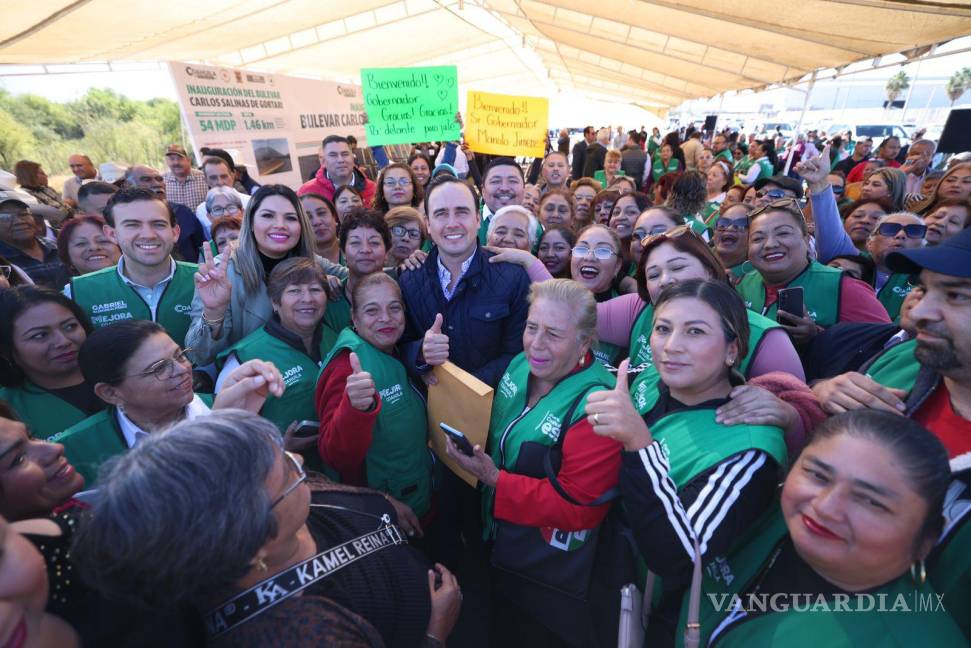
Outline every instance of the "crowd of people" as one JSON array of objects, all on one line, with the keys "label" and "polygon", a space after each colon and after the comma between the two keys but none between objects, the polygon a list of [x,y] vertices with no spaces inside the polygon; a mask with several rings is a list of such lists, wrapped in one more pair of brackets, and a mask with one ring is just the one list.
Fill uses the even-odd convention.
[{"label": "crowd of people", "polygon": [[[810,131],[794,138],[697,129],[640,131],[589,127],[571,149],[568,129],[551,138],[545,158],[524,161],[475,153],[461,142],[417,143],[407,160],[392,161],[376,147],[377,173],[363,166],[356,140],[336,134],[323,139],[318,171],[299,187],[254,182],[234,151],[207,149],[196,168],[181,144],[165,147],[166,172],[141,162],[124,168],[72,154],[63,193],[51,188],[40,164],[19,161],[0,199],[0,646],[77,646],[614,646],[644,632],[643,646],[968,645],[971,629],[971,153],[936,158],[936,142],[917,137],[907,146]],[[473,446],[448,437],[445,452],[462,477],[431,450],[427,395],[449,362],[494,389],[486,444]]]}]

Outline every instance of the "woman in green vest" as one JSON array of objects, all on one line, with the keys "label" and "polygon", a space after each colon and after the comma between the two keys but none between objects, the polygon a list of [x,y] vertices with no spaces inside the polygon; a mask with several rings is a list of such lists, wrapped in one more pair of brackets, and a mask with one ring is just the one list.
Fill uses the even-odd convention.
[{"label": "woman in green vest", "polygon": [[752,207],[743,203],[723,204],[711,221],[710,225],[713,230],[712,239],[713,247],[722,263],[729,273],[733,282],[740,280],[745,273],[754,269],[748,261],[748,241],[749,215],[752,211]]},{"label": "woman in green vest", "polygon": [[748,161],[747,165],[741,164],[736,166],[736,183],[751,186],[758,180],[774,176],[775,155],[774,146],[771,140],[755,140],[749,145]]},{"label": "woman in green vest", "polygon": [[[590,290],[597,302],[607,301],[617,296],[614,285],[623,266],[622,251],[622,242],[615,229],[597,224],[589,226],[579,233],[570,262],[571,277],[575,281]],[[608,366],[615,366],[625,355],[624,346],[597,341],[592,344],[592,350],[596,358]]]},{"label": "woman in green vest", "polygon": [[905,297],[912,289],[909,275],[902,273],[892,273],[885,265],[885,256],[891,252],[904,249],[914,249],[922,246],[927,229],[920,217],[914,214],[904,212],[885,215],[878,222],[867,242],[867,249],[876,266],[877,272],[877,298],[886,309],[890,318],[897,321]]},{"label": "woman in green vest", "polygon": [[952,479],[944,504],[944,531],[927,560],[927,573],[931,584],[943,597],[943,605],[961,629],[967,639],[971,643],[971,553],[968,549],[971,538],[971,455],[966,454],[951,459]]},{"label": "woman in green vest", "polygon": [[[728,283],[728,278],[721,262],[704,241],[686,225],[680,225],[672,230],[643,239],[641,257],[636,276],[637,294],[625,294],[598,303],[598,347],[628,348],[632,369],[641,373],[632,383],[632,394],[642,381],[657,373],[647,370],[653,364],[649,342],[653,314],[652,301],[658,297],[665,286],[690,279],[714,279]],[[742,358],[739,369],[748,378],[775,371],[785,372],[804,381],[802,364],[790,338],[776,323],[754,312],[748,312],[750,336],[748,354]],[[518,251],[512,255],[504,251],[493,259],[520,263],[527,269],[533,282],[543,281],[551,277],[533,258]],[[660,215],[652,220],[659,226],[667,221]],[[644,214],[654,214],[658,208],[654,208]],[[575,267],[579,260],[575,253],[573,263]]]},{"label": "woman in green vest", "polygon": [[700,214],[700,219],[709,229],[714,226],[714,220],[717,215],[722,204],[725,200],[727,191],[732,183],[732,174],[729,165],[722,160],[714,160],[706,172],[706,181],[707,201],[704,208]]},{"label": "woman in green vest", "polygon": [[662,176],[671,173],[677,173],[681,168],[678,159],[674,156],[672,147],[668,144],[663,144],[660,148],[659,152],[653,159],[650,178],[652,185],[658,182]]},{"label": "woman in green vest", "polygon": [[593,178],[600,183],[602,187],[607,188],[611,186],[616,178],[626,176],[626,172],[621,168],[622,156],[621,152],[617,150],[608,150],[604,158],[604,168],[595,172]]},{"label": "woman in green vest", "polygon": [[146,320],[127,320],[91,331],[80,350],[79,361],[82,374],[95,393],[108,407],[49,439],[64,445],[66,457],[85,478],[89,485],[94,483],[101,464],[110,457],[124,452],[152,432],[163,429],[179,421],[207,414],[212,398],[203,399],[192,391],[192,363],[188,360],[187,351],[174,341],[159,324]]},{"label": "woman in green vest", "polygon": [[583,409],[593,394],[614,388],[614,377],[593,357],[589,347],[596,338],[596,303],[589,291],[573,280],[555,279],[532,285],[529,312],[523,336],[523,352],[512,360],[494,395],[488,442],[489,455],[479,446],[467,457],[449,440],[447,453],[484,486],[483,512],[486,537],[492,540],[494,638],[497,646],[616,646],[617,588],[622,583],[612,583],[609,570],[594,568],[598,544],[606,537],[603,525],[614,496],[620,463],[620,446],[614,441],[594,435]]},{"label": "woman in green vest", "polygon": [[190,311],[191,323],[184,342],[191,350],[192,359],[198,364],[204,365],[215,361],[217,355],[265,324],[273,314],[266,288],[266,280],[273,268],[285,259],[296,256],[315,259],[327,273],[341,279],[346,278],[347,270],[315,254],[315,237],[307,215],[295,193],[285,185],[264,185],[254,194],[245,211],[237,245],[227,260],[214,258],[208,246],[204,246],[205,263],[200,264],[195,276],[195,291]]},{"label": "woman in green vest", "polygon": [[61,432],[104,408],[104,404],[95,394],[92,385],[85,381],[78,363],[78,354],[92,327],[83,309],[62,294],[45,288],[23,286],[0,291],[0,383],[0,399],[7,401],[36,438],[46,439]]},{"label": "woman in green vest", "polygon": [[[589,399],[586,412],[595,432],[624,444],[620,484],[624,504],[642,557],[649,570],[661,577],[663,594],[654,618],[651,643],[671,634],[680,609],[681,593],[691,580],[694,558],[700,552],[702,563],[709,563],[732,547],[739,534],[762,516],[770,503],[788,459],[784,433],[798,416],[793,408],[762,389],[746,386],[737,369],[748,352],[749,326],[746,309],[726,282],[694,279],[670,285],[655,299],[651,346],[656,370],[650,383],[642,382],[633,400],[644,399],[645,403],[632,403],[626,392],[595,395]],[[721,408],[736,400],[745,402],[750,414],[745,424],[724,424]],[[627,362],[619,368],[618,383],[626,382]]]},{"label": "woman in green vest", "polygon": [[323,460],[338,472],[342,482],[380,490],[407,504],[421,518],[431,511],[431,465],[427,442],[427,421],[424,401],[409,381],[405,368],[397,355],[396,346],[405,328],[404,304],[398,284],[384,273],[377,272],[364,277],[354,287],[352,316],[353,326],[343,329],[323,363],[316,387],[315,404],[321,427],[317,447]]},{"label": "woman in green vest", "polygon": [[272,362],[284,376],[285,392],[280,398],[269,396],[259,414],[274,423],[283,433],[295,422],[315,419],[314,390],[322,359],[327,355],[337,339],[338,333],[324,322],[329,290],[326,275],[312,259],[298,257],[285,260],[270,273],[267,289],[275,313],[264,326],[234,345],[220,356],[217,362],[221,370],[216,382],[216,393],[219,393],[223,380],[240,365],[248,360],[259,359]]},{"label": "woman in green vest", "polygon": [[[968,645],[955,621],[966,624],[968,618],[951,619],[966,609],[966,601],[956,600],[957,608],[948,608],[948,583],[933,563],[923,563],[944,528],[943,507],[950,477],[946,451],[937,438],[915,422],[885,412],[858,410],[833,417],[821,424],[791,470],[782,489],[780,500],[758,527],[743,535],[730,553],[714,568],[701,572],[683,606],[678,644],[732,647],[776,645],[794,648],[853,648],[867,645],[956,647]],[[950,567],[967,564],[967,551],[962,550]]]},{"label": "woman in green vest", "polygon": [[[754,269],[743,276],[736,287],[749,309],[780,323],[797,345],[805,344],[815,336],[819,328],[827,328],[838,322],[866,322],[889,323],[889,318],[870,287],[843,274],[840,270],[819,264],[810,256],[809,237],[803,214],[796,199],[784,198],[758,207],[749,216],[748,258]],[[779,289],[802,287],[804,313],[777,312]]]}]

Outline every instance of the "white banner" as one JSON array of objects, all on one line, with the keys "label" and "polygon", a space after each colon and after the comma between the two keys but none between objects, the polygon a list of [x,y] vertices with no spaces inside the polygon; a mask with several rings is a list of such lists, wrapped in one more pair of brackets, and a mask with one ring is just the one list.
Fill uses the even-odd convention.
[{"label": "white banner", "polygon": [[260,183],[281,183],[296,189],[319,168],[318,151],[323,138],[332,134],[356,136],[360,147],[366,146],[363,118],[364,108],[359,86],[228,68],[169,62],[169,68],[178,93],[183,122],[187,125],[192,146],[199,161],[201,147],[231,149],[239,152],[251,176]]}]

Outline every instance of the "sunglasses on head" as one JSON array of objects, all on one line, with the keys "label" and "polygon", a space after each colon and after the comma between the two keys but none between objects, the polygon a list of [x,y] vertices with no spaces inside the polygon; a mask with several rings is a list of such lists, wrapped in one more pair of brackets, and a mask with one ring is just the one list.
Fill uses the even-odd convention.
[{"label": "sunglasses on head", "polygon": [[905,224],[890,222],[884,222],[877,229],[877,233],[886,237],[895,237],[902,229],[907,238],[916,239],[922,239],[925,235],[927,228],[924,224]]},{"label": "sunglasses on head", "polygon": [[839,195],[843,194],[845,190],[844,186],[840,185],[832,185],[832,190],[835,195]]},{"label": "sunglasses on head", "polygon": [[785,191],[780,189],[770,189],[768,190],[761,190],[757,191],[756,196],[760,198],[766,197],[775,200],[781,199],[786,197]]},{"label": "sunglasses on head", "polygon": [[798,214],[799,218],[803,218],[802,210],[800,208],[798,200],[792,197],[788,197],[774,200],[759,207],[749,214],[749,221],[755,217],[768,211],[779,210],[786,211],[794,215]]}]

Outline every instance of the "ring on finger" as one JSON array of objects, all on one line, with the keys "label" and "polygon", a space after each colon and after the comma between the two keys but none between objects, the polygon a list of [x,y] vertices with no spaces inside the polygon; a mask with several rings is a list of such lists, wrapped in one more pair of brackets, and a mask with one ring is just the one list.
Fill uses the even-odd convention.
[{"label": "ring on finger", "polygon": [[600,423],[599,417],[599,413],[595,413],[593,416],[594,425],[599,425]]}]

